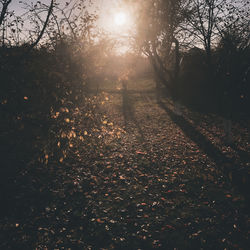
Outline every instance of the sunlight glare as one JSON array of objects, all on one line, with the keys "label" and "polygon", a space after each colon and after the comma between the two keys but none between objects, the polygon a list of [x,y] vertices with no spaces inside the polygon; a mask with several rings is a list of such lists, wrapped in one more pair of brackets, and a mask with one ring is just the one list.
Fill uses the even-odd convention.
[{"label": "sunlight glare", "polygon": [[121,12],[117,13],[116,13],[114,18],[115,24],[119,26],[124,25],[127,21],[127,17],[125,13]]}]

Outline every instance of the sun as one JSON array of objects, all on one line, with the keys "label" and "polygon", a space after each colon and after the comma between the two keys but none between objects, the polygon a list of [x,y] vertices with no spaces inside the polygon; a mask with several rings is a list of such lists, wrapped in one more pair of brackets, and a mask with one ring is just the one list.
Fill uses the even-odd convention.
[{"label": "sun", "polygon": [[120,12],[116,13],[114,17],[114,21],[117,26],[121,26],[125,24],[126,24],[127,20],[127,17],[125,13],[123,12]]}]

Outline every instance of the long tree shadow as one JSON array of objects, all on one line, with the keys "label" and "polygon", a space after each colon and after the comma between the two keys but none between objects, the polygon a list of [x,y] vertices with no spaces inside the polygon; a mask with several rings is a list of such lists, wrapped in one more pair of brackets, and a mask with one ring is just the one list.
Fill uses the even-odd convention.
[{"label": "long tree shadow", "polygon": [[133,101],[132,101],[130,96],[129,95],[127,90],[125,89],[123,89],[122,92],[122,112],[123,112],[125,127],[127,131],[129,128],[129,121],[131,121],[135,126],[138,131],[140,138],[141,141],[145,141],[145,138],[142,130],[140,125],[137,120],[134,113]]},{"label": "long tree shadow", "polygon": [[232,180],[233,184],[239,188],[242,192],[242,193],[246,198],[249,207],[250,203],[249,196],[246,191],[249,187],[249,177],[248,173],[244,171],[242,173],[241,169],[238,169],[238,164],[235,159],[228,157],[224,154],[216,147],[212,143],[207,137],[202,134],[188,121],[184,117],[176,115],[173,111],[168,108],[166,104],[159,100],[158,104],[161,108],[165,110],[173,122],[182,130],[184,134],[197,144],[202,151],[207,154],[208,157],[213,160],[216,164],[224,173],[227,176]]},{"label": "long tree shadow", "polygon": [[230,146],[239,156],[242,161],[246,163],[248,163],[250,158],[250,156],[249,152],[243,150],[239,148],[239,147],[236,143],[232,143]]},{"label": "long tree shadow", "polygon": [[213,145],[207,137],[202,134],[188,121],[182,116],[180,116],[176,115],[173,111],[168,108],[167,105],[160,101],[158,102],[160,106],[160,107],[164,109],[168,114],[174,123],[180,127],[185,135],[187,136],[198,145],[200,149],[201,149],[217,164],[228,162],[228,163],[232,161],[232,159],[228,159],[220,150]]}]

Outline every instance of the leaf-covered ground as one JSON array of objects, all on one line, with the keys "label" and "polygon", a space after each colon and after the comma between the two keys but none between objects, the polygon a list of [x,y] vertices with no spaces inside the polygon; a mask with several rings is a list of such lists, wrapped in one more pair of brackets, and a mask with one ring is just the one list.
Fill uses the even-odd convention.
[{"label": "leaf-covered ground", "polygon": [[18,176],[3,184],[1,192],[0,249],[161,249],[249,249],[249,202],[247,194],[249,185],[250,146],[249,121],[234,122],[233,129],[235,143],[228,147],[223,141],[223,128],[221,119],[214,115],[200,114],[183,108],[183,116],[174,115],[171,100],[156,96],[147,81],[140,81],[136,87],[128,85],[128,91],[116,90],[101,92],[98,97],[89,97],[89,107],[63,107],[53,114],[53,123],[48,138],[50,144],[45,144],[43,151],[37,155],[20,171]]}]

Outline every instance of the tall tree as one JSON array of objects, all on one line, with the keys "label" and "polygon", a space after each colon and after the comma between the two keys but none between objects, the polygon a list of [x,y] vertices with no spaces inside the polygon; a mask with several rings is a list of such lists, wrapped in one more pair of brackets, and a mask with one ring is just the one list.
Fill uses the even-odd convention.
[{"label": "tall tree", "polygon": [[52,13],[54,5],[54,0],[51,0],[50,5],[48,9],[48,11],[46,19],[43,24],[43,26],[38,36],[37,37],[37,38],[34,43],[30,46],[30,50],[34,48],[36,45],[37,47],[37,45],[42,38],[47,27],[49,22],[49,19]]},{"label": "tall tree", "polygon": [[176,102],[178,102],[179,96],[179,62],[180,64],[179,41],[180,25],[183,21],[182,14],[182,9],[184,6],[185,1],[181,0],[152,0],[148,1],[139,1],[137,4],[137,10],[138,16],[135,40],[139,50],[141,50],[149,59],[154,69],[157,80],[161,81],[167,88]]},{"label": "tall tree", "polygon": [[193,38],[193,45],[196,46],[202,45],[203,46],[207,56],[207,63],[209,70],[211,70],[212,64],[212,48],[218,44],[219,39],[223,36],[223,32],[230,27],[234,27],[235,28],[240,27],[242,21],[248,16],[249,12],[247,14],[246,9],[249,8],[249,2],[245,0],[233,1],[235,0],[188,0],[187,3],[186,8],[183,13],[185,17],[186,21],[182,28]]},{"label": "tall tree", "polygon": [[5,18],[7,11],[8,7],[12,0],[1,0],[0,2],[2,5],[2,7],[0,15],[0,26],[1,26]]},{"label": "tall tree", "polygon": [[8,12],[8,7],[12,0],[1,0],[0,2],[2,6],[1,12],[0,15],[0,27],[3,26],[2,29],[2,46],[6,45],[5,44],[5,35],[6,27],[5,22],[6,16]]}]

